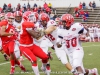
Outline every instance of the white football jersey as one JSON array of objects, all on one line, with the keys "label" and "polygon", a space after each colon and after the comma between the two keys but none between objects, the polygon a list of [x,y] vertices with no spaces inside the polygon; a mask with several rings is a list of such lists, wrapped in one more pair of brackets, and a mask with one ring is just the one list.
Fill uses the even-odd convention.
[{"label": "white football jersey", "polygon": [[98,27],[96,32],[100,34],[100,27],[99,29]]},{"label": "white football jersey", "polygon": [[[56,46],[57,40],[58,34],[57,36],[58,28],[55,29],[57,30],[55,30],[51,33],[45,36],[53,43],[54,46]],[[50,20],[47,24],[47,28],[52,25],[57,25],[55,21],[54,20]]]},{"label": "white football jersey", "polygon": [[21,31],[17,28],[20,26],[21,26],[24,21],[23,19],[21,22],[22,23],[19,23],[15,21],[13,23],[14,27],[16,27],[18,31]]},{"label": "white football jersey", "polygon": [[89,33],[93,33],[94,32],[93,28],[87,28],[89,29]]},{"label": "white football jersey", "polygon": [[63,29],[59,30],[58,35],[58,37],[63,39],[63,40],[66,44],[66,48],[67,46],[68,51],[73,51],[74,49],[78,49],[83,46],[81,46],[81,41],[79,40],[79,36],[81,32],[84,34],[88,33],[87,32],[84,28],[80,23],[76,23],[74,24],[73,24],[69,30]]}]

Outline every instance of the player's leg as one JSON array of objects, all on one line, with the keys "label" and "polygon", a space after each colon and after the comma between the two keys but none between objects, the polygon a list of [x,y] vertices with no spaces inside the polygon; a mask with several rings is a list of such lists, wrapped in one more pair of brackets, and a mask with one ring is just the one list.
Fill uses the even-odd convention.
[{"label": "player's leg", "polygon": [[85,71],[83,67],[81,66],[83,65],[82,62],[84,54],[83,49],[81,48],[77,48],[79,49],[75,49],[73,52],[73,67],[76,68],[76,69],[79,74],[80,75],[84,75]]},{"label": "player's leg", "polygon": [[48,57],[44,51],[43,53],[43,50],[38,46],[34,44],[33,46],[33,50],[32,51],[34,54],[35,55],[43,60],[47,60],[48,58]]},{"label": "player's leg", "polygon": [[[38,68],[37,61],[36,57],[31,50],[33,49],[32,45],[31,47],[25,47],[21,46],[19,47],[22,53],[32,64],[32,68],[35,74],[36,75],[40,75],[39,72]],[[35,48],[35,50],[36,50],[36,49]]]},{"label": "player's leg", "polygon": [[[75,68],[73,68],[73,54],[68,52],[68,50],[67,49],[63,50],[65,51],[69,59],[69,62],[68,61],[68,60],[67,60],[65,65],[68,70],[72,72],[70,73],[74,73],[72,74],[77,75],[77,72]],[[66,56],[66,58],[67,58],[67,57]]]},{"label": "player's leg", "polygon": [[15,58],[16,60],[14,52],[15,45],[15,42],[14,41],[10,41],[8,45],[8,46],[10,57],[11,68],[10,73],[11,75],[14,74],[15,70]]},{"label": "player's leg", "polygon": [[15,64],[19,66],[24,73],[26,70],[24,66],[22,64],[18,59],[20,58],[20,54],[19,45],[15,43],[14,49],[15,59]]},{"label": "player's leg", "polygon": [[[46,38],[44,39],[40,42],[40,47],[48,56],[48,47],[52,47],[54,45],[49,43],[51,42],[49,42]],[[51,69],[50,70],[50,65],[49,61],[46,63],[45,64],[42,60],[42,67],[41,68],[44,72],[45,70],[46,75],[50,75]]]},{"label": "player's leg", "polygon": [[89,34],[90,36],[89,42],[92,42],[92,34],[91,33]]},{"label": "player's leg", "polygon": [[44,65],[47,66],[48,58],[47,54],[44,52],[43,51],[38,45],[37,47],[34,43],[33,50],[34,55],[35,55],[41,59],[42,59],[42,62],[47,64]]}]

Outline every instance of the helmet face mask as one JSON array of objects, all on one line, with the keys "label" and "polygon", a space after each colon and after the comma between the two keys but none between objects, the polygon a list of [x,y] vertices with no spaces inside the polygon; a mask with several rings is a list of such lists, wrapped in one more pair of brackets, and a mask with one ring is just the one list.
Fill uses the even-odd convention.
[{"label": "helmet face mask", "polygon": [[41,22],[41,26],[42,24],[44,28],[45,27],[47,26],[47,21],[44,20],[39,22]]},{"label": "helmet face mask", "polygon": [[22,16],[15,16],[15,21],[19,23],[22,21]]}]

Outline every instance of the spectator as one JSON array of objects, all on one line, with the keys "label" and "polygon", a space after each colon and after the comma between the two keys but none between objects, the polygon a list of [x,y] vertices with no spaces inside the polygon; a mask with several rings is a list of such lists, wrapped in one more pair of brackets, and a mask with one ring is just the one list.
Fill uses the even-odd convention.
[{"label": "spectator", "polygon": [[27,8],[28,9],[30,9],[30,5],[28,1]]},{"label": "spectator", "polygon": [[8,8],[7,6],[6,12],[13,12],[13,9],[11,8],[11,4],[8,4]]},{"label": "spectator", "polygon": [[81,16],[80,15],[80,13],[78,12],[74,15],[77,17]]},{"label": "spectator", "polygon": [[3,11],[7,9],[7,5],[4,3],[3,7]]},{"label": "spectator", "polygon": [[82,3],[80,2],[79,7],[80,11],[82,8]]},{"label": "spectator", "polygon": [[87,10],[85,12],[85,16],[88,17],[89,17],[89,14]]},{"label": "spectator", "polygon": [[18,10],[19,12],[21,8],[21,7],[20,3],[19,2],[17,6]]},{"label": "spectator", "polygon": [[74,13],[76,14],[79,10],[79,8],[77,7],[74,8]]},{"label": "spectator", "polygon": [[83,10],[81,9],[79,13],[80,13],[80,17],[85,14]]},{"label": "spectator", "polygon": [[90,8],[92,7],[92,3],[91,0],[89,4]]},{"label": "spectator", "polygon": [[42,10],[41,6],[39,6],[38,11],[39,15]]},{"label": "spectator", "polygon": [[86,3],[84,1],[82,5],[83,9],[86,9]]},{"label": "spectator", "polygon": [[26,11],[26,4],[23,5],[24,11]]},{"label": "spectator", "polygon": [[46,2],[45,2],[43,6],[45,10],[48,6]]},{"label": "spectator", "polygon": [[8,4],[8,8],[11,8],[11,4]]},{"label": "spectator", "polygon": [[87,19],[85,15],[82,15],[82,20],[83,22],[87,22]]},{"label": "spectator", "polygon": [[51,13],[51,9],[48,7],[44,10],[46,10],[46,13],[50,14]]},{"label": "spectator", "polygon": [[37,7],[37,4],[35,2],[34,7]]},{"label": "spectator", "polygon": [[95,1],[93,1],[92,6],[94,8],[96,8],[96,4]]},{"label": "spectator", "polygon": [[50,18],[52,20],[54,20],[54,13],[55,12],[51,11]]},{"label": "spectator", "polygon": [[50,3],[49,2],[48,6],[51,10],[52,7],[52,4]]},{"label": "spectator", "polygon": [[38,12],[38,8],[36,7],[34,7],[33,10],[33,12]]}]

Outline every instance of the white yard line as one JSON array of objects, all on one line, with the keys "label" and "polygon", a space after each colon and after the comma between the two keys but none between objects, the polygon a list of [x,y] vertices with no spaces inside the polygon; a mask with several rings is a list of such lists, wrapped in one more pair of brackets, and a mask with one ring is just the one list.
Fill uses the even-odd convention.
[{"label": "white yard line", "polygon": [[7,62],[5,63],[1,63],[0,66],[6,64],[10,63],[11,62]]}]

